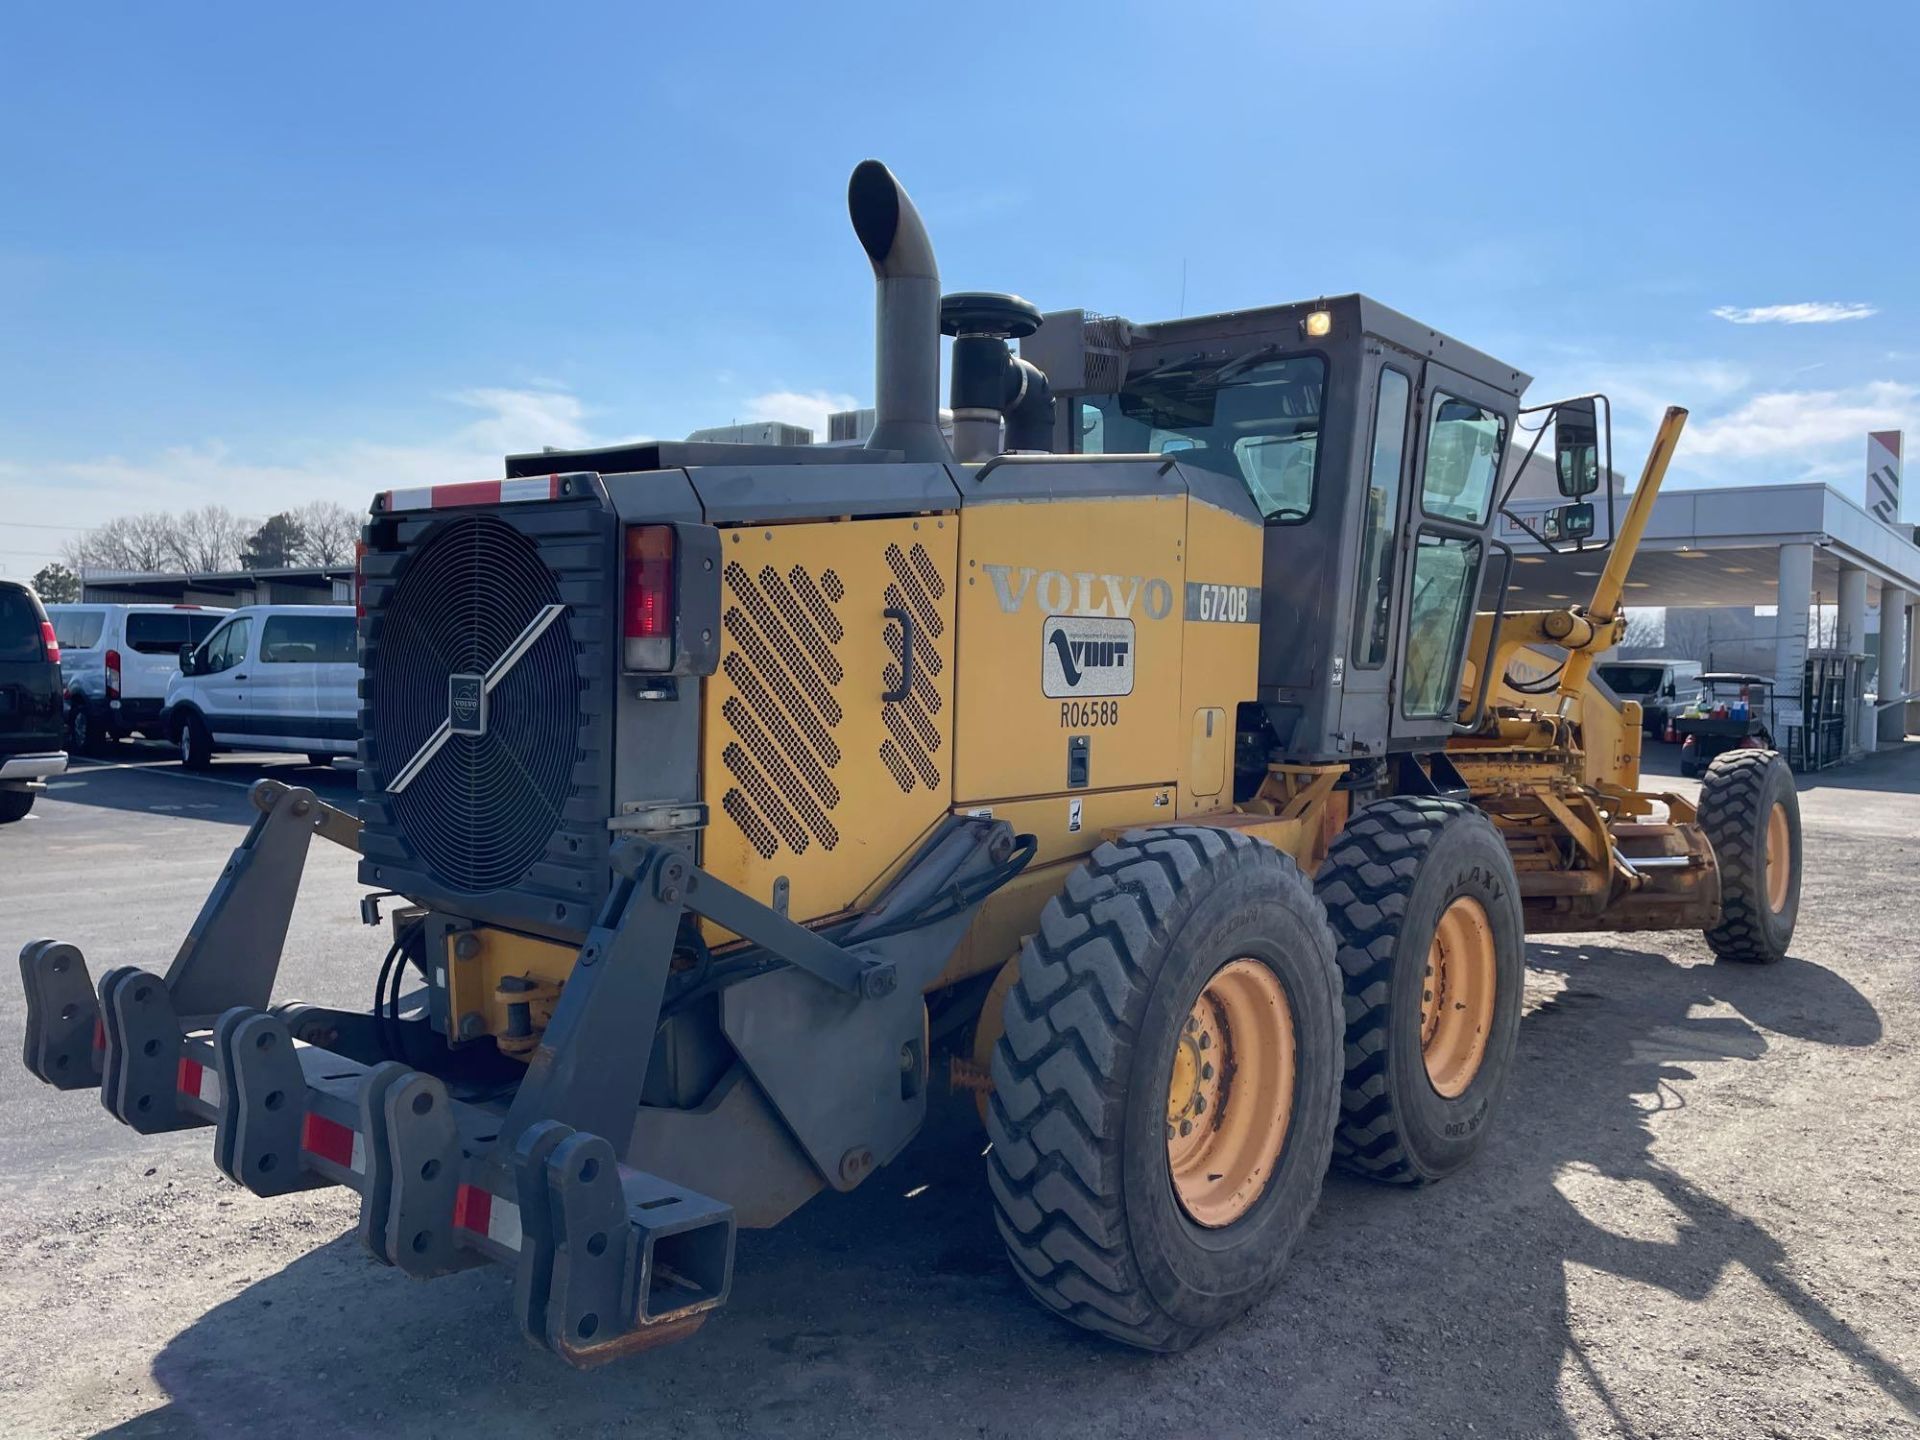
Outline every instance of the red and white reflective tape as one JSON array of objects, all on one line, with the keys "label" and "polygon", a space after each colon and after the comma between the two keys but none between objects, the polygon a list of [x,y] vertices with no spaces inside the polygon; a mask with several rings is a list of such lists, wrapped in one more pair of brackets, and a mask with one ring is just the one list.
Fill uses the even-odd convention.
[{"label": "red and white reflective tape", "polygon": [[217,1108],[221,1102],[221,1089],[217,1072],[192,1059],[183,1057],[178,1061],[177,1074],[177,1088],[179,1092],[196,1098],[206,1104]]},{"label": "red and white reflective tape", "polygon": [[318,1157],[357,1174],[365,1174],[367,1166],[365,1140],[357,1130],[310,1111],[304,1118],[301,1141],[302,1149]]},{"label": "red and white reflective tape", "polygon": [[377,508],[383,512],[492,505],[530,501],[548,501],[558,499],[564,491],[568,475],[555,474],[525,478],[456,483],[392,490],[379,497]]},{"label": "red and white reflective tape", "polygon": [[463,1183],[457,1188],[454,1209],[454,1223],[457,1227],[485,1236],[503,1248],[517,1251],[521,1248],[522,1232],[519,1207],[514,1202],[495,1195],[485,1189]]}]

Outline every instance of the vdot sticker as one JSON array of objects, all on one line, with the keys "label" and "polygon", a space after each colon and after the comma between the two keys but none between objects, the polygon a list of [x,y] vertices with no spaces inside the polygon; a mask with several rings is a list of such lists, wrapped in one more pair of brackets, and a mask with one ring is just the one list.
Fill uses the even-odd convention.
[{"label": "vdot sticker", "polygon": [[1133,687],[1135,660],[1134,626],[1132,620],[1068,616],[1049,616],[1042,629],[1043,694],[1051,698],[1079,698],[1129,695]]}]

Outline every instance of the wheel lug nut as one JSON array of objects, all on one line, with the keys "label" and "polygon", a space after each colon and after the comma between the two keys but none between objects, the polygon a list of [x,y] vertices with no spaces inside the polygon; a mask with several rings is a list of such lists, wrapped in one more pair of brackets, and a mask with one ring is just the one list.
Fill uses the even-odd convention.
[{"label": "wheel lug nut", "polygon": [[1198,1045],[1201,1050],[1206,1050],[1211,1048],[1211,1035],[1203,1032],[1199,1038]]},{"label": "wheel lug nut", "polygon": [[1201,1078],[1208,1081],[1214,1077],[1214,1067],[1209,1063],[1201,1065]]},{"label": "wheel lug nut", "polygon": [[1181,1119],[1179,1126],[1179,1134],[1184,1137],[1190,1134],[1192,1127],[1192,1121],[1185,1119]]},{"label": "wheel lug nut", "polygon": [[1196,1095],[1193,1099],[1192,1106],[1194,1114],[1198,1115],[1204,1113],[1206,1106],[1206,1102],[1203,1096]]}]

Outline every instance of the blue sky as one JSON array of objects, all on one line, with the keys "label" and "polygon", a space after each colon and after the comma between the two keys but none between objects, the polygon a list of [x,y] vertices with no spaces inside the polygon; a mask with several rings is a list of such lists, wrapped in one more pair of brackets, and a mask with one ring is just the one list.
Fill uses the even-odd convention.
[{"label": "blue sky", "polygon": [[76,527],[130,511],[217,502],[256,516],[321,496],[357,503],[390,484],[496,475],[501,451],[662,434],[759,415],[803,421],[871,391],[871,279],[843,214],[846,172],[870,154],[892,164],[927,215],[949,289],[1012,289],[1040,303],[1158,319],[1192,313],[1361,289],[1538,376],[1535,397],[1603,387],[1621,404],[1621,468],[1636,468],[1651,416],[1670,401],[1695,411],[1675,477],[1691,485],[1823,478],[1858,492],[1867,428],[1920,428],[1920,128],[1907,81],[1920,36],[1915,6],[1359,4],[828,6],[67,4],[0,10],[0,574],[32,573]]}]

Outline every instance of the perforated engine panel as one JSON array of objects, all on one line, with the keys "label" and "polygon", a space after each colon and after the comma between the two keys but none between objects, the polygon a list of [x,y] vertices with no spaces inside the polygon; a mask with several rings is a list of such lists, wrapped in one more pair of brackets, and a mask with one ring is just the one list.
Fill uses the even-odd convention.
[{"label": "perforated engine panel", "polygon": [[[807,919],[848,907],[946,811],[951,788],[951,688],[956,540],[951,516],[743,528],[723,532],[722,660],[707,686],[703,765],[712,817],[705,839],[704,866],[751,894],[771,900],[777,879],[787,880],[790,914]],[[889,608],[910,615],[912,660],[905,699],[889,703],[881,695],[901,689],[901,627],[884,614]]]}]

